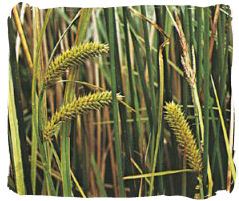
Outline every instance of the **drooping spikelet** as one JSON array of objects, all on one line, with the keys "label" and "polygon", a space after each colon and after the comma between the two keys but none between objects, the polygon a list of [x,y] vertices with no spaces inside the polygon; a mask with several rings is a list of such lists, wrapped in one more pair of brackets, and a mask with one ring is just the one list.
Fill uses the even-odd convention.
[{"label": "drooping spikelet", "polygon": [[[110,104],[112,101],[112,92],[106,91],[102,92],[99,92],[95,93],[82,97],[80,97],[67,104],[63,105],[52,117],[46,124],[46,125],[42,132],[44,141],[45,140],[50,140],[53,136],[55,131],[61,124],[61,123],[67,121],[65,120],[70,120],[76,117],[77,115],[86,113],[92,110],[98,110],[105,106]],[[120,95],[117,96],[120,97]]]},{"label": "drooping spikelet", "polygon": [[176,140],[178,144],[181,149],[185,150],[186,154],[187,162],[190,167],[196,171],[201,172],[202,170],[202,159],[201,152],[198,148],[195,140],[191,130],[187,121],[185,120],[184,115],[179,106],[173,102],[169,103],[166,103],[165,110],[165,119],[168,123],[170,127],[173,131],[176,137]]},{"label": "drooping spikelet", "polygon": [[94,57],[100,56],[100,55],[108,53],[109,49],[108,45],[97,43],[93,43],[92,42],[83,44],[80,45],[72,48],[64,52],[56,57],[50,64],[45,74],[44,79],[44,86],[45,86],[50,82],[60,77],[66,70],[70,68],[77,67],[80,63],[84,63],[87,59],[90,59]]},{"label": "drooping spikelet", "polygon": [[[178,35],[179,33],[179,38],[182,49],[183,54],[181,58],[181,62],[184,68],[185,74],[186,74],[186,78],[188,82],[192,87],[195,85],[196,79],[196,73],[195,64],[193,61],[193,67],[192,69],[191,61],[187,41],[184,34],[181,22],[177,14],[177,12],[175,12],[175,16],[176,20]],[[193,51],[193,48],[192,49]]]}]

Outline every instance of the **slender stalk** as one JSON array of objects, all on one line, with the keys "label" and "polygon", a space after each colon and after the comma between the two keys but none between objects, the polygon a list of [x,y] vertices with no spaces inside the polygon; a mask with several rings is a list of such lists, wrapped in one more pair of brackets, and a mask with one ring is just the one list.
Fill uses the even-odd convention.
[{"label": "slender stalk", "polygon": [[[32,137],[31,156],[31,178],[33,194],[37,193],[36,192],[36,168],[37,148],[37,136],[39,135],[38,130],[38,99],[36,86],[37,78],[37,64],[35,60],[34,62],[35,64],[33,69],[32,86],[32,93],[31,91],[32,99],[32,114],[33,112],[32,121]],[[34,50],[34,58],[38,58],[35,56],[36,54],[37,35],[36,37],[37,32],[36,27],[37,29],[36,23],[37,19],[37,11],[35,7],[33,14],[33,25],[35,25],[34,31],[34,42],[35,46]]]},{"label": "slender stalk", "polygon": [[210,41],[210,56],[209,58],[211,61],[213,49],[214,43],[214,41],[216,30],[218,19],[218,17],[220,13],[219,10],[220,12],[220,5],[216,5],[216,8],[213,21],[212,27],[212,31]]},{"label": "slender stalk", "polygon": [[110,59],[111,75],[112,95],[113,112],[114,126],[115,146],[116,159],[117,163],[118,175],[118,180],[120,196],[122,197],[125,195],[124,188],[124,184],[122,179],[123,173],[122,168],[121,149],[118,120],[118,106],[116,96],[117,91],[116,80],[116,70],[115,63],[116,65],[115,56],[115,43],[114,24],[113,20],[114,18],[114,8],[110,8],[108,9],[108,13],[109,31],[109,37],[110,55]]},{"label": "slender stalk", "polygon": [[35,7],[34,12],[34,21],[33,21],[35,26],[34,33],[34,61],[33,65],[34,67],[33,71],[32,86],[32,109],[33,113],[32,122],[33,131],[32,144],[32,168],[31,166],[33,193],[35,193],[36,183],[36,163],[37,151],[37,147],[39,147],[41,152],[41,158],[43,165],[45,178],[46,176],[47,191],[49,195],[55,195],[55,191],[54,187],[53,182],[50,176],[50,167],[49,162],[46,155],[45,148],[41,141],[40,134],[41,129],[42,125],[43,114],[42,103],[42,99],[44,94],[42,90],[41,89],[42,87],[42,83],[39,83],[40,98],[38,100],[37,79],[38,78],[37,74],[39,66],[40,56],[40,52],[42,44],[43,38],[50,16],[52,12],[52,9],[49,9],[46,14],[44,22],[42,27],[40,31],[39,22],[39,13],[37,9]]},{"label": "slender stalk", "polygon": [[[126,122],[127,118],[126,107],[120,103],[119,108],[119,112],[121,121],[120,126],[120,134],[122,137],[121,141],[122,143],[122,149],[124,149],[126,154],[125,160],[121,160],[123,161],[122,166],[123,172],[130,172],[132,168],[132,164],[130,162],[130,158],[133,152],[132,148],[131,150],[132,144],[132,138],[129,134],[128,136],[129,131],[128,126]],[[121,57],[121,51],[120,45],[121,47],[121,42],[119,34],[120,30],[117,21],[118,21],[116,17],[118,13],[118,9],[115,9],[115,12],[113,16],[114,29],[115,49],[115,58],[116,72],[117,76],[116,77],[116,81],[117,91],[119,91],[124,97],[123,79],[124,73],[123,73]]]},{"label": "slender stalk", "polygon": [[[234,103],[232,97],[231,100],[231,110],[232,108],[230,119],[230,129],[229,138],[230,148],[231,154],[233,150],[233,146],[234,130],[234,124],[235,120],[234,109]],[[227,173],[227,191],[229,191],[230,193],[231,189],[231,177],[232,175],[230,166],[230,162],[228,159],[228,168],[229,166]]]},{"label": "slender stalk", "polygon": [[[169,42],[167,39],[165,42],[160,45],[159,61],[159,65],[160,71],[159,69],[160,75],[160,97],[159,104],[158,121],[158,129],[156,139],[156,143],[154,155],[153,161],[152,172],[156,172],[155,171],[158,155],[158,153],[161,133],[163,109],[164,95],[164,63],[162,53],[162,51],[165,45],[169,43]],[[152,196],[153,191],[154,177],[153,175],[151,178],[149,195]]]},{"label": "slender stalk", "polygon": [[140,122],[139,105],[137,97],[136,84],[133,72],[130,55],[129,36],[128,30],[127,13],[127,8],[125,7],[123,7],[124,28],[125,42],[126,54],[127,60],[127,64],[129,80],[131,99],[131,104],[135,110],[135,114],[134,112],[133,115],[134,121],[136,125],[134,126],[135,130],[135,133],[137,133],[139,137],[139,141],[138,144],[140,152],[140,154],[143,154],[142,147],[143,149],[143,144],[142,133],[140,127]]},{"label": "slender stalk", "polygon": [[[133,45],[135,49],[135,62],[136,68],[139,74],[140,82],[141,83],[144,96],[146,104],[147,112],[147,113],[149,117],[150,124],[150,128],[153,129],[153,123],[151,107],[151,103],[149,95],[148,89],[145,78],[145,70],[144,65],[142,60],[141,55],[139,51],[140,47],[141,47],[136,35],[135,29],[133,26],[134,21],[131,16],[130,13],[127,13],[127,16],[130,27],[131,35],[133,41]],[[153,130],[152,131],[153,133]]]},{"label": "slender stalk", "polygon": [[202,12],[203,14],[203,8],[198,8],[200,7],[196,8],[196,18],[198,22],[197,31],[197,49],[196,54],[197,58],[196,62],[197,70],[196,68],[197,80],[197,89],[200,93],[201,90],[202,80],[202,78],[203,67],[202,62],[203,55],[202,48],[203,50],[202,45],[203,45],[202,41],[203,35],[201,31],[202,29],[203,31],[203,17]]},{"label": "slender stalk", "polygon": [[[101,131],[101,127],[99,123],[97,126],[97,134],[98,132],[97,141],[97,165],[99,169],[101,166],[101,157],[102,153],[101,148],[101,137],[102,139]],[[92,17],[94,32],[94,41],[97,42],[99,41],[98,35],[99,35],[97,27],[96,20],[95,10],[94,9],[92,13]],[[100,84],[100,78],[99,65],[97,64],[95,64],[95,83],[98,87]],[[100,122],[101,120],[101,116],[100,111],[96,111],[96,121]]]},{"label": "slender stalk", "polygon": [[104,185],[101,178],[99,170],[97,167],[95,160],[93,155],[91,155],[91,159],[90,157],[92,168],[93,166],[93,169],[96,179],[97,184],[99,189],[102,196],[107,197],[107,194],[105,190]]},{"label": "slender stalk", "polygon": [[18,13],[16,6],[14,6],[13,9],[13,13],[17,29],[20,36],[24,51],[30,70],[33,71],[33,64],[29,50],[26,40],[23,29],[21,23]]},{"label": "slender stalk", "polygon": [[[205,97],[204,106],[204,137],[203,144],[204,148],[203,157],[204,170],[203,175],[203,182],[206,186],[207,177],[207,174],[208,166],[207,166],[209,158],[209,150],[208,152],[209,146],[209,102],[210,94],[209,90],[210,84],[210,73],[209,54],[209,35],[208,37],[209,29],[209,10],[210,9],[206,8],[204,10],[204,39],[205,43],[204,48],[204,65],[205,73],[204,78],[205,82],[204,86],[204,93]],[[208,195],[210,196],[213,194],[212,193],[210,189],[208,189]]]},{"label": "slender stalk", "polygon": [[217,93],[214,82],[212,77],[211,75],[211,80],[213,88],[216,101],[217,105],[220,118],[222,129],[223,131],[224,139],[226,147],[227,154],[228,156],[228,160],[230,164],[230,166],[229,166],[231,170],[233,179],[235,182],[236,178],[236,174],[235,167],[233,163],[232,154],[230,150],[230,147],[227,133],[225,125],[225,122],[223,118],[222,112],[219,101]]},{"label": "slender stalk", "polygon": [[[16,40],[15,51],[16,49],[16,60],[18,63],[19,59],[20,51],[21,39],[19,33],[17,33]],[[23,3],[21,8],[20,15],[20,21],[23,26],[24,22],[25,17],[24,19],[24,17],[26,9],[26,5],[28,4],[24,3]]]},{"label": "slender stalk", "polygon": [[[145,44],[146,54],[146,58],[149,75],[150,90],[150,94],[152,101],[151,100],[152,110],[152,116],[155,121],[157,119],[156,116],[157,115],[156,110],[156,100],[154,86],[153,68],[152,62],[151,59],[150,46],[149,42],[148,29],[147,25],[145,21],[143,21],[144,35]],[[146,16],[146,13],[145,6],[141,6],[141,11],[143,16]],[[154,129],[158,126],[154,125],[158,123],[154,122],[153,121],[154,126],[153,124]]]},{"label": "slender stalk", "polygon": [[192,172],[195,170],[189,169],[181,169],[183,170],[179,170],[165,171],[159,172],[149,173],[137,175],[127,176],[123,177],[124,180],[136,179],[145,178],[158,176],[162,176],[171,174],[175,174],[185,172]]}]

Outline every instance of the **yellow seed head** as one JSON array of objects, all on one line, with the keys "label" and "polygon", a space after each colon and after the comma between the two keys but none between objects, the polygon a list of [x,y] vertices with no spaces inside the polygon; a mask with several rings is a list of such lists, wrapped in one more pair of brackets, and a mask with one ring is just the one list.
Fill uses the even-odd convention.
[{"label": "yellow seed head", "polygon": [[109,49],[108,45],[97,43],[85,43],[70,49],[57,56],[50,64],[45,74],[44,79],[44,86],[47,86],[50,82],[55,80],[59,78],[62,74],[64,74],[66,70],[71,68],[76,67],[80,64],[84,63],[87,59],[91,59],[100,55],[108,53]]},{"label": "yellow seed head", "polygon": [[92,110],[98,110],[111,103],[112,101],[112,92],[108,91],[103,91],[105,92],[99,92],[87,95],[88,96],[80,97],[78,98],[69,103],[62,106],[52,117],[46,124],[46,125],[42,132],[43,134],[43,139],[45,140],[49,140],[53,137],[54,133],[56,130],[61,124],[61,123],[74,118],[78,115],[80,114],[84,114]]},{"label": "yellow seed head", "polygon": [[201,152],[198,148],[195,140],[191,130],[187,121],[185,120],[184,115],[179,106],[173,102],[169,103],[166,103],[165,110],[165,118],[176,137],[176,140],[178,144],[181,149],[185,150],[186,154],[187,162],[190,167],[196,171],[201,172],[202,170],[202,161]]}]

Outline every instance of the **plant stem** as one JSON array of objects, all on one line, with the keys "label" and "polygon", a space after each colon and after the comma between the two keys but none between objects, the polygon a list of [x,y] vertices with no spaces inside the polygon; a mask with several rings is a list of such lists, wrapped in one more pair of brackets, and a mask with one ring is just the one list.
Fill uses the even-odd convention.
[{"label": "plant stem", "polygon": [[109,37],[110,55],[110,59],[111,75],[112,95],[113,114],[114,124],[115,147],[116,158],[118,171],[118,180],[120,192],[120,196],[122,197],[125,195],[124,190],[124,184],[122,178],[123,174],[122,169],[121,148],[119,132],[118,117],[118,105],[116,95],[117,91],[116,80],[116,68],[115,63],[116,65],[115,56],[115,43],[114,24],[113,20],[114,18],[114,8],[109,8],[108,11],[109,32]]}]

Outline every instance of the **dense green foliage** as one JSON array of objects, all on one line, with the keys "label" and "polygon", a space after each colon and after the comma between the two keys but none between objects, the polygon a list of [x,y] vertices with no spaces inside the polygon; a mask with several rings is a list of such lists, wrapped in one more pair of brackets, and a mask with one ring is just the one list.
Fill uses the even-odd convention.
[{"label": "dense green foliage", "polygon": [[[233,137],[234,115],[231,106],[231,86],[230,79],[232,60],[232,34],[230,8],[224,5],[218,5],[205,8],[190,6],[145,6],[106,8],[59,8],[40,10],[21,3],[13,8],[12,16],[8,20],[10,53],[9,64],[10,69],[9,90],[9,146],[11,161],[8,186],[20,194],[33,194],[84,197],[111,196],[116,197],[126,197],[158,195],[181,195],[197,198],[204,198],[214,195],[217,190],[224,189],[231,191],[235,182],[235,168],[233,164]],[[177,103],[170,106],[171,101]]]}]

